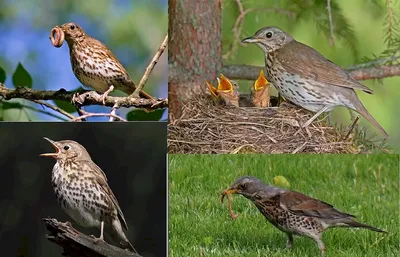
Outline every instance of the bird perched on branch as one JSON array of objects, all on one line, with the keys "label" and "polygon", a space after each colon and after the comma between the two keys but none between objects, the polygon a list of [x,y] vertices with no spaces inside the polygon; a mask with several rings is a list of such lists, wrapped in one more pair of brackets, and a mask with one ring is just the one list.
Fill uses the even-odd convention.
[{"label": "bird perched on branch", "polygon": [[[60,47],[65,39],[68,44],[72,69],[78,80],[85,86],[90,87],[100,93],[106,93],[105,97],[110,90],[111,86],[130,95],[135,92],[136,86],[132,79],[123,66],[110,50],[102,42],[87,35],[81,27],[75,23],[65,23],[60,27],[56,26],[52,31],[51,39],[54,46],[56,47]],[[149,99],[153,99],[153,97],[145,92],[141,90],[140,97]],[[57,41],[55,43],[53,38],[53,34],[56,34]]]},{"label": "bird perched on branch", "polygon": [[92,160],[88,152],[83,146],[76,142],[71,140],[56,141],[46,138],[55,149],[56,153],[49,153],[41,154],[41,156],[48,156],[56,159],[56,163],[53,168],[52,175],[52,185],[59,204],[65,213],[69,215],[75,222],[85,227],[95,227],[101,230],[100,237],[96,240],[103,240],[103,234],[108,242],[119,247],[136,252],[124,233],[124,229],[129,230],[121,209],[115,196],[108,185],[106,175]]},{"label": "bird perched on branch", "polygon": [[240,194],[252,201],[267,220],[280,230],[287,234],[287,247],[291,248],[293,244],[293,235],[308,237],[315,241],[320,249],[321,255],[324,255],[326,249],[322,239],[323,232],[329,228],[334,227],[351,227],[368,229],[377,232],[386,232],[380,229],[355,221],[355,216],[339,211],[329,204],[320,200],[313,198],[298,192],[267,185],[260,180],[254,177],[247,176],[237,179],[232,186],[223,192],[223,196],[231,194]]},{"label": "bird perched on branch", "polygon": [[330,112],[337,106],[344,106],[353,110],[359,113],[373,125],[387,138],[388,135],[381,125],[376,121],[363,105],[356,94],[355,90],[361,90],[367,93],[371,94],[372,90],[352,78],[349,74],[327,59],[314,49],[297,41],[287,33],[276,27],[266,27],[257,31],[254,36],[243,39],[241,42],[255,44],[263,50],[265,61],[268,81],[272,82],[283,98],[303,108],[316,113],[313,117],[306,122],[302,127],[306,127],[310,124],[324,112]]}]

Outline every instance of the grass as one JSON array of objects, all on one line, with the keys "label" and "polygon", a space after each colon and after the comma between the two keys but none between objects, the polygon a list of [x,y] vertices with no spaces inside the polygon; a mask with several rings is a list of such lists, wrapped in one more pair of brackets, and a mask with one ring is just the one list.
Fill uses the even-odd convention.
[{"label": "grass", "polygon": [[295,237],[293,250],[285,249],[286,235],[267,222],[250,201],[241,196],[233,196],[232,201],[233,211],[240,216],[235,221],[230,218],[226,202],[222,205],[220,200],[221,192],[228,187],[240,176],[251,175],[259,178],[268,184],[272,184],[275,176],[282,175],[288,180],[292,189],[330,203],[338,209],[356,216],[359,221],[388,231],[389,234],[378,233],[363,229],[333,228],[324,233],[323,240],[327,248],[327,256],[374,256],[399,256],[399,157],[394,155],[190,155],[169,155],[169,256],[286,256],[319,256],[319,251],[315,242],[307,238]]}]

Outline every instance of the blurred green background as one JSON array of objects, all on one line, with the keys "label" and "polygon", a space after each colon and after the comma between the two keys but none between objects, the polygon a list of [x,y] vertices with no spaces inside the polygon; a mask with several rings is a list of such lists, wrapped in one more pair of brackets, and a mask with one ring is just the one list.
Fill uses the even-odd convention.
[{"label": "blurred green background", "polygon": [[[12,75],[20,62],[32,77],[33,82],[32,89],[57,90],[61,88],[71,90],[78,89],[81,85],[72,72],[69,56],[69,51],[66,43],[60,48],[53,47],[49,40],[50,30],[56,25],[61,25],[67,22],[75,22],[81,26],[87,34],[105,43],[124,66],[135,82],[139,82],[147,66],[158,49],[167,32],[168,17],[167,12],[168,0],[110,0],[62,1],[42,0],[38,1],[24,0],[0,0],[0,68],[5,70],[7,77],[5,83],[6,87],[12,87]],[[167,97],[167,53],[164,53],[154,69],[145,87],[145,91],[157,97]],[[22,121],[30,119],[35,120],[57,120],[47,115],[29,111],[25,112],[20,109],[5,109],[0,100],[0,117],[4,120]],[[95,106],[84,107],[88,112],[101,112],[110,111],[109,107]],[[22,103],[38,108],[42,108],[38,105],[25,101]],[[93,120],[109,120],[106,118],[96,118]],[[122,108],[119,112],[124,112]]]},{"label": "blurred green background", "polygon": [[[332,48],[329,42],[329,26],[325,0],[304,1],[300,0],[281,1],[271,0],[260,1],[256,0],[242,0],[244,9],[254,8],[257,10],[245,16],[244,23],[240,39],[253,35],[259,29],[266,26],[277,26],[292,35],[295,39],[312,47],[339,66],[346,68],[366,61],[366,57],[372,60],[375,56],[380,57],[381,53],[389,47],[384,40],[388,37],[388,8],[384,0],[355,0],[351,1],[343,0],[332,1],[332,12],[334,25],[337,30],[335,34],[335,44]],[[399,92],[400,77],[393,77],[380,80],[369,80],[360,82],[369,87],[375,92],[372,96],[359,91],[357,92],[361,100],[368,110],[386,130],[390,136],[388,144],[396,153],[400,152],[400,134],[397,129],[400,125],[400,121],[396,110],[400,109]],[[236,49],[228,58],[224,59],[224,64],[241,64],[263,66],[264,62],[263,52],[255,45],[244,46],[238,45]],[[236,1],[224,1],[223,16],[223,55],[229,51],[235,38],[232,30],[239,14],[239,10]],[[333,122],[347,126],[351,124],[349,112],[344,108],[340,107],[333,111]],[[400,13],[400,3],[392,3],[392,8],[395,27]],[[368,127],[367,131],[370,135],[379,133],[365,119],[361,118],[360,125]],[[240,91],[249,92],[251,81],[239,81]],[[380,134],[375,139],[383,138]],[[272,94],[277,94],[274,88]],[[400,38],[398,34],[397,39],[400,43]],[[396,29],[400,29],[399,23]],[[396,55],[400,55],[399,50]]]}]

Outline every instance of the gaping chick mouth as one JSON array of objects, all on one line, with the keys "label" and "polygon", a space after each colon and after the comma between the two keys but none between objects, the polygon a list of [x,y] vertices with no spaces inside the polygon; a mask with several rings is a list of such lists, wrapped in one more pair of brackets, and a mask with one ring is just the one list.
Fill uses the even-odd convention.
[{"label": "gaping chick mouth", "polygon": [[44,139],[50,142],[55,149],[57,151],[54,153],[46,153],[40,154],[40,156],[44,156],[56,158],[57,157],[60,150],[57,146],[55,142],[55,141],[52,140],[48,138],[44,137]]}]

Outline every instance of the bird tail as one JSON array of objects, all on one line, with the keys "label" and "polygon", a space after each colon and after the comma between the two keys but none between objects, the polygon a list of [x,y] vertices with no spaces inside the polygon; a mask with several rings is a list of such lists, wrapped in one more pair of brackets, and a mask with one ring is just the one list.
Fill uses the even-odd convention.
[{"label": "bird tail", "polygon": [[367,110],[358,98],[357,96],[357,100],[359,101],[354,101],[356,102],[352,104],[354,105],[356,111],[360,114],[366,119],[373,125],[384,135],[384,136],[386,140],[389,136],[382,126],[379,124]]},{"label": "bird tail", "polygon": [[389,233],[386,231],[382,230],[378,228],[373,227],[369,225],[365,224],[352,220],[345,223],[345,224],[349,226],[350,227],[354,227],[368,229],[376,232],[385,233]]},{"label": "bird tail", "polygon": [[120,235],[114,232],[104,231],[104,233],[105,241],[110,244],[118,247],[123,249],[127,249],[134,253],[139,254],[126,237],[125,235]]}]

